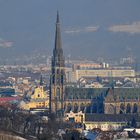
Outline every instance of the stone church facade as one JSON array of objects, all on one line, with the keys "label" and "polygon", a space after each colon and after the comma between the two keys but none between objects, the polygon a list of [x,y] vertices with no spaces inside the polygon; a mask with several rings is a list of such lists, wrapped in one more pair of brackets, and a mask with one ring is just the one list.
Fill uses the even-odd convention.
[{"label": "stone church facade", "polygon": [[50,112],[57,112],[66,113],[72,111],[76,113],[80,111],[84,113],[94,113],[115,114],[136,114],[140,113],[140,88],[81,88],[66,86],[65,65],[65,61],[62,48],[61,37],[60,27],[59,14],[57,13],[56,27],[55,38],[55,46],[53,51],[52,62],[52,66],[50,78],[50,95],[49,104]]},{"label": "stone church facade", "polygon": [[105,97],[104,104],[104,109],[105,107],[104,113],[107,114],[139,114],[140,112],[140,88],[121,88],[119,89],[110,89],[108,92],[107,96]]},{"label": "stone church facade", "polygon": [[81,111],[85,113],[95,113],[114,114],[139,114],[140,112],[140,88],[113,88],[115,89],[109,88],[78,88],[66,87],[65,92],[65,111],[68,112],[71,110],[75,112]]}]

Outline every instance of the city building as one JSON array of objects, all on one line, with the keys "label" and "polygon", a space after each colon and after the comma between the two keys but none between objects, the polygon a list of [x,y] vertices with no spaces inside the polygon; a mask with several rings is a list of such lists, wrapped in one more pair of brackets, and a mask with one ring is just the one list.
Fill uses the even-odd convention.
[{"label": "city building", "polygon": [[[130,87],[131,86],[123,87],[119,87],[115,88],[115,87],[111,85],[107,87],[99,86],[99,83],[94,83],[94,87],[97,87],[95,88],[90,88],[73,86],[66,86],[65,62],[61,43],[61,38],[60,27],[59,14],[57,13],[56,27],[55,42],[55,46],[53,51],[52,62],[52,71],[50,77],[50,102],[49,107],[51,112],[60,113],[68,113],[72,111],[73,113],[77,113],[81,111],[83,113],[114,115],[115,114],[129,114],[131,115],[140,113],[140,107],[139,100],[140,92],[140,88]],[[120,78],[134,78],[135,76],[135,71],[131,68],[109,67],[109,65],[107,64],[100,65],[94,64],[76,64],[74,70],[75,81],[77,81],[81,78],[88,77],[98,77],[99,81],[99,77]],[[73,116],[75,115],[71,113],[67,116]],[[118,124],[114,124],[117,126],[115,126],[119,128]],[[113,125],[115,120],[114,120],[112,121]],[[79,119],[75,120],[79,121]],[[79,114],[75,114],[78,115],[79,117]]]},{"label": "city building", "polygon": [[110,88],[108,91],[104,101],[104,113],[107,114],[139,114],[140,112],[140,88],[118,88],[114,89]]},{"label": "city building", "polygon": [[128,127],[129,124],[134,125],[132,124],[135,119],[135,121],[137,126],[140,126],[140,119],[139,115],[122,114],[117,114],[119,115],[113,114],[84,114],[84,116],[83,123],[84,123],[87,130],[92,130],[96,128],[98,128],[104,131],[119,131],[123,129],[124,127]]},{"label": "city building", "polygon": [[37,89],[36,87],[32,96],[31,94],[31,99],[30,100],[25,102],[21,101],[20,106],[20,108],[27,110],[44,109],[46,110],[49,109],[49,96],[48,98],[47,94],[44,93],[43,87],[37,87]]},{"label": "city building", "polygon": [[102,129],[100,130],[105,131],[120,131],[124,129],[122,128],[129,127],[131,126],[129,125],[136,125],[137,127],[140,126],[140,119],[138,114],[107,114],[87,113],[82,113],[82,111],[78,112],[79,113],[75,113],[71,111],[70,112],[65,114],[66,118],[66,121],[78,123],[84,124],[86,130]]},{"label": "city building", "polygon": [[49,108],[49,94],[45,93],[44,88],[42,84],[43,84],[42,81],[42,76],[40,80],[40,85],[37,85],[39,86],[35,88],[30,98],[30,100],[25,102],[21,101],[20,106],[20,108],[27,110],[48,110]]},{"label": "city building", "polygon": [[130,88],[128,87],[122,88],[82,88],[70,87],[66,87],[65,90],[65,99],[64,106],[65,112],[69,112],[72,111],[75,113],[81,111],[84,113],[95,113],[114,114],[139,114],[140,112],[140,88]]},{"label": "city building", "polygon": [[135,77],[135,70],[131,69],[77,69],[75,70],[73,76],[74,74],[73,80],[74,78],[76,82],[77,81],[81,78],[83,77],[86,78],[91,78],[89,77],[93,78],[98,76],[99,77],[107,77],[112,78],[110,77],[116,78],[121,77],[119,78],[126,77],[133,77],[131,78]]},{"label": "city building", "polygon": [[75,113],[71,111],[70,112],[65,114],[66,118],[66,121],[74,122],[79,123],[83,123],[83,119],[84,113],[82,113],[82,111]]}]

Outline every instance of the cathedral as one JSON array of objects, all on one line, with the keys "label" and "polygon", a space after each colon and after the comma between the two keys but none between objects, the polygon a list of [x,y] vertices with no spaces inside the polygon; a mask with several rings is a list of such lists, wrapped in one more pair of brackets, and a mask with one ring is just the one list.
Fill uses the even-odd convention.
[{"label": "cathedral", "polygon": [[68,87],[66,86],[65,65],[65,61],[62,48],[61,37],[60,24],[59,13],[57,12],[56,26],[55,39],[55,44],[53,52],[52,61],[52,65],[50,79],[50,87],[49,106],[50,112],[62,114],[62,113],[66,113],[72,111],[75,113],[81,111],[84,113],[91,113],[118,114],[139,114],[140,112],[140,88],[111,88],[113,87],[107,88],[86,88]]}]

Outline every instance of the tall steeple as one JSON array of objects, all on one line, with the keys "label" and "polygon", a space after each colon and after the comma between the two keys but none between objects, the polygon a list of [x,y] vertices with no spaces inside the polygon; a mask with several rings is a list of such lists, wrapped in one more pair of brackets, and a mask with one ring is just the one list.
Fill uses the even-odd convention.
[{"label": "tall steeple", "polygon": [[57,10],[57,16],[56,23],[56,27],[55,40],[55,49],[60,48],[61,48],[61,39],[60,26],[59,16],[59,12]]},{"label": "tall steeple", "polygon": [[53,112],[62,112],[63,110],[63,105],[64,97],[63,90],[64,92],[65,75],[65,71],[64,67],[65,65],[62,47],[61,38],[60,21],[59,17],[59,13],[57,12],[56,24],[55,39],[55,45],[53,50],[52,63],[52,71],[50,79],[50,110]]},{"label": "tall steeple", "polygon": [[62,47],[61,38],[60,23],[59,17],[59,13],[57,12],[56,26],[55,37],[55,46],[53,52],[53,59],[55,60],[52,60],[56,63],[55,64],[51,64],[53,65],[61,67],[64,67],[64,59]]}]

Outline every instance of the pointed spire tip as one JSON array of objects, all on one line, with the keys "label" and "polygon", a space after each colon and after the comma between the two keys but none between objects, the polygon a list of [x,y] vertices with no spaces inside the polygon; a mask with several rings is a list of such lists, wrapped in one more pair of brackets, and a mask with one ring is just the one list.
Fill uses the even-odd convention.
[{"label": "pointed spire tip", "polygon": [[57,9],[57,21],[55,22],[59,23],[59,11]]}]

